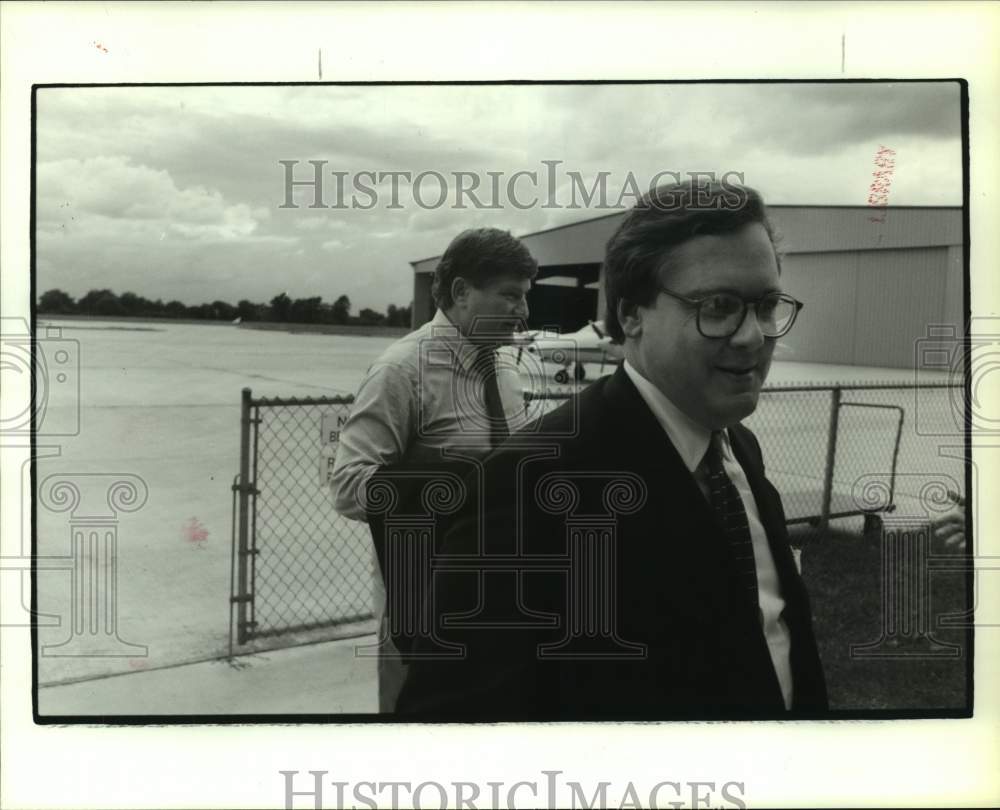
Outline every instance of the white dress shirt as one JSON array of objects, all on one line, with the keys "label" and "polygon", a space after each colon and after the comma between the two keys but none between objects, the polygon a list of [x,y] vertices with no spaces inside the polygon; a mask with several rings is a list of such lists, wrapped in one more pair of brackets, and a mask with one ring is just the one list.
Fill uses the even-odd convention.
[{"label": "white dress shirt", "polygon": [[[781,615],[785,605],[776,568],[754,497],[745,473],[733,454],[727,431],[721,431],[721,451],[725,471],[740,494],[747,516],[753,548],[758,586],[760,620],[771,658],[781,689],[786,709],[791,709],[793,690],[790,657],[791,638],[787,624]],[[692,419],[675,405],[651,382],[644,377],[626,360],[624,364],[625,371],[665,432],[707,500],[710,492],[699,467],[710,444],[712,431]]]},{"label": "white dress shirt", "polygon": [[[367,521],[366,483],[380,467],[405,461],[411,465],[448,461],[447,451],[460,449],[463,456],[485,457],[492,449],[488,425],[483,420],[481,371],[475,369],[477,347],[465,338],[442,310],[438,310],[432,320],[390,345],[370,367],[341,430],[330,484],[336,512],[352,520]],[[512,352],[499,350],[497,360],[497,383],[508,427],[512,433],[527,422],[521,378]],[[372,611],[382,625],[386,608],[385,585],[374,547],[370,550],[373,578]]]},{"label": "white dress shirt", "polygon": [[[461,448],[464,455],[485,456],[491,449],[488,423],[483,422],[482,374],[475,369],[477,347],[461,335],[442,310],[438,310],[432,320],[389,346],[370,367],[339,436],[331,482],[335,508],[341,515],[356,520],[366,521],[365,484],[381,466],[403,462],[416,465],[446,461],[445,450]],[[513,354],[503,349],[497,355],[497,383],[508,427],[512,433],[527,422],[520,375]]]}]

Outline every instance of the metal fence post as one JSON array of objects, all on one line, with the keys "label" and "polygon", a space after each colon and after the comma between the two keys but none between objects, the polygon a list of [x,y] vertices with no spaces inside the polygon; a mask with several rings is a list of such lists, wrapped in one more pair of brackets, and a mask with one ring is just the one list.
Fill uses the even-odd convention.
[{"label": "metal fence post", "polygon": [[240,442],[239,511],[238,547],[237,552],[237,575],[238,587],[235,599],[237,603],[237,638],[239,645],[247,642],[247,608],[250,598],[248,578],[249,534],[249,501],[250,489],[255,485],[250,480],[250,439],[251,417],[251,388],[243,388],[241,401]]},{"label": "metal fence post", "polygon": [[828,529],[831,507],[833,481],[836,452],[840,405],[842,392],[840,386],[836,386],[831,389],[831,400],[828,431],[828,440],[827,445],[820,522],[820,528],[824,531]]}]

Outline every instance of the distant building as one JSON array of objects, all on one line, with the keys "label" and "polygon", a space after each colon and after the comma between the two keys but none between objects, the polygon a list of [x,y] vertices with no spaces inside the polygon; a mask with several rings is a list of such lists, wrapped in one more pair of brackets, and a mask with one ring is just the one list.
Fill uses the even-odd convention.
[{"label": "distant building", "polygon": [[[784,288],[807,305],[791,333],[781,340],[777,357],[786,360],[900,368],[913,366],[915,341],[927,334],[928,324],[963,324],[963,232],[961,207],[890,207],[883,212],[866,206],[809,206],[775,205],[768,207],[781,240]],[[566,332],[603,317],[604,301],[600,272],[606,242],[617,227],[624,211],[521,236],[541,268],[529,298],[531,327],[554,326]],[[414,271],[413,326],[419,326],[434,315],[430,284],[439,256],[411,262]]]}]

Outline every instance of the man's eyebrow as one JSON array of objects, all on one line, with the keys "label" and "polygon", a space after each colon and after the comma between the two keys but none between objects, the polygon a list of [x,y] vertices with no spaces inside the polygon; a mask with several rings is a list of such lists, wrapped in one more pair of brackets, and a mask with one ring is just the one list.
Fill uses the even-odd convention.
[{"label": "man's eyebrow", "polygon": [[[726,293],[734,295],[738,297],[743,297],[741,291],[733,287],[704,287],[685,292],[674,291],[677,295],[682,295],[689,298],[698,298],[707,297],[715,294]],[[763,290],[760,294],[761,296],[773,293],[780,293],[784,291],[780,288],[771,286]]]}]

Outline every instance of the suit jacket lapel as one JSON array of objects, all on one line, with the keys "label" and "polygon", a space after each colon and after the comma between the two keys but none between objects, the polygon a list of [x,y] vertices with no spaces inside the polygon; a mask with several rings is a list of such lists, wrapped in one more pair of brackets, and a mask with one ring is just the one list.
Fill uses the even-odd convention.
[{"label": "suit jacket lapel", "polygon": [[701,519],[714,520],[714,513],[676,449],[624,370],[620,368],[609,378],[605,393],[607,400],[613,411],[608,417],[614,427],[601,434],[605,441],[602,455],[618,460],[623,469],[634,469],[649,480],[662,484],[664,488],[648,493],[651,499],[661,504],[668,502],[685,503],[698,512]]},{"label": "suit jacket lapel", "polygon": [[[660,504],[664,529],[678,523],[678,515],[669,511],[682,503],[694,525],[714,527],[714,532],[702,532],[705,538],[698,541],[713,544],[715,553],[728,552],[722,526],[679,454],[623,369],[619,368],[607,381],[605,396],[612,411],[608,416],[614,428],[603,431],[604,447],[601,455],[620,464],[622,469],[636,469],[651,485],[649,497]],[[730,431],[734,453],[747,476],[778,572],[783,587],[795,588],[800,580],[787,542],[783,515],[764,477],[762,467],[741,425]]]},{"label": "suit jacket lapel", "polygon": [[730,431],[734,453],[745,473],[755,500],[760,519],[765,529],[769,545],[779,576],[783,591],[787,597],[793,590],[797,590],[799,578],[789,544],[783,515],[772,489],[764,477],[763,470],[742,429],[738,428]]},{"label": "suit jacket lapel", "polygon": [[745,470],[761,516],[778,573],[786,606],[784,616],[792,634],[791,662],[795,687],[792,709],[814,710],[827,708],[826,688],[811,623],[808,599],[804,584],[795,564],[788,541],[780,497],[764,477],[762,466],[753,460],[758,456],[742,426],[732,431],[734,451]]},{"label": "suit jacket lapel", "polygon": [[609,420],[608,427],[602,434],[601,458],[611,460],[611,466],[636,472],[647,482],[649,506],[645,520],[660,532],[661,537],[650,538],[660,555],[679,552],[696,563],[717,566],[727,553],[722,527],[680,455],[624,370],[620,368],[608,380],[604,395],[609,408],[604,418]]}]

